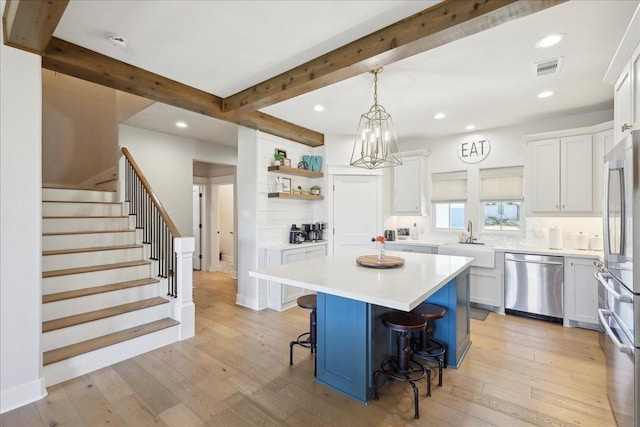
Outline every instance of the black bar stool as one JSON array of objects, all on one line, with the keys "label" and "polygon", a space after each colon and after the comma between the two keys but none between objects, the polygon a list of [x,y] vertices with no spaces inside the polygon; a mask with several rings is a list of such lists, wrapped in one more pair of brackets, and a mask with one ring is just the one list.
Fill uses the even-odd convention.
[{"label": "black bar stool", "polygon": [[380,375],[385,375],[392,381],[398,381],[409,382],[413,388],[414,396],[415,418],[419,419],[419,413],[418,390],[415,382],[427,376],[427,396],[431,396],[430,387],[430,371],[425,369],[423,365],[413,360],[411,346],[411,332],[419,332],[425,329],[427,322],[421,316],[406,312],[392,311],[386,313],[381,316],[381,320],[384,326],[394,331],[398,332],[397,343],[397,355],[386,358],[381,364],[381,369],[374,372],[374,399],[378,401],[378,380]]},{"label": "black bar stool", "polygon": [[420,332],[420,338],[414,348],[414,354],[423,359],[436,361],[438,363],[439,375],[438,387],[442,387],[442,381],[443,365],[446,369],[446,349],[444,345],[432,338],[435,325],[434,320],[442,318],[446,315],[446,309],[439,305],[423,302],[411,311],[411,313],[417,314],[426,320],[427,324],[426,328]]},{"label": "black bar stool", "polygon": [[[298,306],[305,309],[310,309],[310,324],[309,331],[299,335],[296,340],[290,342],[290,366],[293,365],[293,346],[298,345],[310,349],[311,353],[314,354],[314,378],[317,372],[317,367],[315,358],[317,342],[316,332],[317,334],[317,297],[314,293],[313,295],[305,295],[298,298],[297,301]],[[304,340],[303,337],[307,337]]]}]

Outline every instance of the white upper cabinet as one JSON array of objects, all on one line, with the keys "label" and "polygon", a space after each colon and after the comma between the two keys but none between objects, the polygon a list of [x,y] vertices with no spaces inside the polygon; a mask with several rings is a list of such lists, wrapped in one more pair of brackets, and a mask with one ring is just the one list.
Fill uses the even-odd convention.
[{"label": "white upper cabinet", "polygon": [[426,158],[425,154],[406,155],[402,154],[402,166],[394,166],[392,174],[392,188],[391,209],[392,215],[407,215],[420,216],[428,214],[426,184],[427,177]]},{"label": "white upper cabinet", "polygon": [[632,91],[631,102],[632,122],[633,130],[640,130],[640,44],[638,44],[630,61],[632,77]]},{"label": "white upper cabinet", "polygon": [[530,156],[531,162],[529,175],[531,211],[544,213],[551,212],[584,213],[592,213],[593,207],[593,158],[592,135],[588,134],[530,142]]},{"label": "white upper cabinet", "polygon": [[632,126],[632,83],[631,62],[624,67],[622,73],[616,82],[614,88],[614,122],[615,142],[617,143],[630,133]]},{"label": "white upper cabinet", "polygon": [[612,128],[598,132],[593,135],[593,173],[594,199],[593,209],[595,215],[602,215],[603,205],[603,178],[604,156],[614,147],[614,130]]}]

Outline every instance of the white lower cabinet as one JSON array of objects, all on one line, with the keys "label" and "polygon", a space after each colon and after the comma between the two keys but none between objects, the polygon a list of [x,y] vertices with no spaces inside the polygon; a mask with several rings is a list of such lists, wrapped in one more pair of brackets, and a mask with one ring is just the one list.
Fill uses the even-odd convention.
[{"label": "white lower cabinet", "polygon": [[473,303],[492,307],[495,311],[504,312],[503,301],[503,286],[502,273],[493,269],[475,267],[471,267],[470,272],[470,301]]},{"label": "white lower cabinet", "polygon": [[[267,249],[267,263],[269,267],[303,261],[311,259],[326,256],[326,244],[310,246],[305,246],[305,244],[301,244],[302,246],[293,248],[281,249]],[[275,310],[281,311],[295,305],[298,297],[309,293],[306,289],[275,282],[269,282],[268,291],[268,307]]]},{"label": "white lower cabinet", "polygon": [[387,241],[385,246],[386,250],[395,251],[411,252],[420,253],[437,254],[438,250],[437,246],[409,244],[398,243],[398,241]]},{"label": "white lower cabinet", "polygon": [[578,326],[596,329],[598,328],[598,286],[597,281],[594,276],[595,269],[594,264],[595,259],[583,258],[576,258],[564,257],[564,293],[565,297],[564,312],[565,310],[564,323],[565,326]]}]

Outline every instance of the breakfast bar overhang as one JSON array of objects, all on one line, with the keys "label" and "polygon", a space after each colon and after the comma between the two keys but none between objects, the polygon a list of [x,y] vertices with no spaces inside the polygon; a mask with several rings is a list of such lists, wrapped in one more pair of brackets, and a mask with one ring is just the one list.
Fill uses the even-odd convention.
[{"label": "breakfast bar overhang", "polygon": [[447,366],[459,367],[470,346],[469,289],[469,268],[474,258],[453,256],[397,252],[387,252],[387,255],[403,257],[405,264],[397,268],[383,269],[367,268],[356,263],[356,254],[332,255],[300,262],[251,271],[249,276],[317,291],[317,381],[363,403],[367,402],[373,398],[373,372],[378,369],[381,361],[394,353],[395,343],[391,332],[383,326],[378,317],[391,309],[410,311],[425,300],[446,307],[447,315],[438,321],[434,337],[445,344],[447,351]]}]

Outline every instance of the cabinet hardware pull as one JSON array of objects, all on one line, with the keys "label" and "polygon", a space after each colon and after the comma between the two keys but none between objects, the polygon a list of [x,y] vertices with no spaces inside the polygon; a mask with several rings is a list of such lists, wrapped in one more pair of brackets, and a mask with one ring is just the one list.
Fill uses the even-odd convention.
[{"label": "cabinet hardware pull", "polygon": [[632,128],[633,126],[630,124],[629,124],[626,123],[621,126],[621,131],[624,132]]}]

